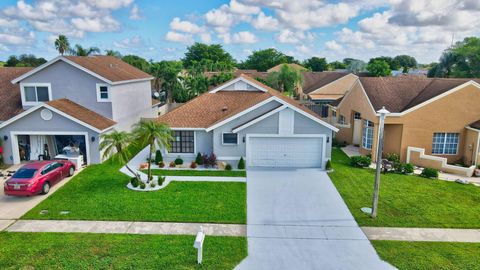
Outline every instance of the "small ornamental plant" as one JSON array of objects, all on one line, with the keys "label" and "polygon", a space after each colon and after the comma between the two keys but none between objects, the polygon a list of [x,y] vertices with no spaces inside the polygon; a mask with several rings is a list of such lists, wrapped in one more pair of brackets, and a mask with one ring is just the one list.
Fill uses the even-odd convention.
[{"label": "small ornamental plant", "polygon": [[232,166],[230,164],[226,164],[225,169],[227,171],[231,171],[232,170]]},{"label": "small ornamental plant", "polygon": [[162,161],[158,163],[158,165],[160,168],[164,168],[165,167],[165,163],[166,162]]},{"label": "small ornamental plant", "polygon": [[195,160],[196,164],[201,165],[203,165],[203,158],[201,153],[199,151],[199,154],[198,152]]},{"label": "small ornamental plant", "polygon": [[176,165],[174,161],[171,161],[169,164],[169,166],[170,168],[174,168]]},{"label": "small ornamental plant", "polygon": [[153,180],[150,184],[151,189],[152,188],[155,188],[156,186],[156,184]]},{"label": "small ornamental plant", "polygon": [[163,176],[159,176],[158,179],[158,185],[162,186],[165,180],[165,177]]},{"label": "small ornamental plant", "polygon": [[244,157],[241,157],[238,163],[237,168],[240,170],[244,170],[245,168],[245,162],[243,158]]},{"label": "small ornamental plant", "polygon": [[437,179],[439,175],[439,174],[438,170],[431,168],[424,168],[420,175],[423,177],[433,179]]},{"label": "small ornamental plant", "polygon": [[160,164],[160,162],[163,162],[163,158],[162,154],[160,150],[157,150],[155,154],[155,162],[156,164]]},{"label": "small ornamental plant", "polygon": [[146,184],[144,182],[140,182],[140,185],[139,185],[141,189],[145,189],[146,188]]},{"label": "small ornamental plant", "polygon": [[190,165],[190,168],[195,169],[197,168],[197,163],[194,161],[192,161]]},{"label": "small ornamental plant", "polygon": [[177,157],[174,162],[176,165],[181,165],[185,162],[182,161],[184,160],[179,157]]},{"label": "small ornamental plant", "polygon": [[328,160],[326,164],[325,169],[328,171],[332,170],[332,165],[330,160]]},{"label": "small ornamental plant", "polygon": [[130,182],[133,187],[135,188],[139,186],[140,185],[140,181],[135,177],[134,177],[132,178],[131,178]]}]

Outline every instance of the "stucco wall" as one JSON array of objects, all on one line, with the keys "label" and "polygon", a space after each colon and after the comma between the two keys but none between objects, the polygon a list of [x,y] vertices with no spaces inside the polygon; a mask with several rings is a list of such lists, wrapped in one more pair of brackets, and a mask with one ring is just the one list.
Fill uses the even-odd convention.
[{"label": "stucco wall", "polygon": [[294,134],[326,134],[328,138],[326,145],[326,151],[325,156],[330,159],[331,156],[331,149],[333,134],[334,132],[330,129],[313,121],[305,116],[295,111],[294,122]]},{"label": "stucco wall", "polygon": [[125,121],[130,123],[132,118],[139,120],[141,117],[148,118],[156,117],[151,104],[151,86],[150,81],[143,81],[110,86],[112,87],[110,88],[112,107],[112,119],[118,123]]},{"label": "stucco wall", "polygon": [[104,83],[104,82],[85,72],[62,61],[59,61],[21,81],[21,83],[51,83],[52,100],[53,99],[67,98],[89,109],[109,118],[112,118],[112,104],[108,102],[97,103],[96,88],[96,83]]}]

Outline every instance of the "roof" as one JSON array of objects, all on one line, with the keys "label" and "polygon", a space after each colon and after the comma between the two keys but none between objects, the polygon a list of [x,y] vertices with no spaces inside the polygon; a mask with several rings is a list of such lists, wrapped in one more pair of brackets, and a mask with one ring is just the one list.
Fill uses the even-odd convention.
[{"label": "roof", "polygon": [[336,100],[343,97],[345,95],[333,94],[310,94],[309,97],[313,100]]},{"label": "roof", "polygon": [[274,97],[279,99],[286,103],[303,111],[313,117],[321,121],[320,117],[315,113],[294,100],[250,77],[242,74],[240,77],[250,82],[267,90],[266,92],[258,91],[220,91],[212,93],[207,92],[164,115],[160,116],[157,121],[168,124],[173,128],[196,128],[205,129],[221,122],[255,105]]},{"label": "roof", "polygon": [[479,130],[480,130],[480,120],[477,121],[472,123],[467,126],[470,126],[472,128]]},{"label": "roof", "polygon": [[303,72],[304,82],[302,89],[304,94],[309,94],[309,93],[322,87],[347,75],[351,73],[341,72]]},{"label": "roof", "polygon": [[63,61],[76,67],[110,84],[117,84],[132,81],[150,80],[154,78],[149,74],[113,56],[93,55],[95,56],[59,56],[38,67],[23,75],[12,80],[12,83],[16,83],[33,74],[45,68],[58,61]]},{"label": "roof", "polygon": [[480,82],[480,79],[470,79],[466,78],[458,79],[432,78],[427,78],[415,76],[402,76],[398,77],[360,77],[360,81],[375,111],[379,110],[383,106],[392,113],[399,113],[414,107],[420,104],[444,93],[471,80]]},{"label": "roof", "polygon": [[27,72],[32,70],[34,68],[26,67],[2,67],[0,70],[0,122],[5,121],[22,112],[23,110],[21,99],[20,89],[18,84],[12,84],[11,81],[16,78]]},{"label": "roof", "polygon": [[95,128],[99,130],[104,130],[113,126],[117,123],[116,122],[99,114],[84,107],[68,99],[62,98],[64,99],[59,99],[47,102],[46,104],[53,108],[58,110]]}]

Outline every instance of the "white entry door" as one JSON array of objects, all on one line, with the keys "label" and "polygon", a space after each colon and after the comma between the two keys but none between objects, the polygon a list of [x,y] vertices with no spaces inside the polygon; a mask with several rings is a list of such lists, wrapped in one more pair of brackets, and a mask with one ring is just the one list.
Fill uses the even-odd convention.
[{"label": "white entry door", "polygon": [[322,167],[323,147],[323,137],[249,137],[247,148],[247,161],[250,166],[283,167],[302,167],[306,168],[311,167]]}]

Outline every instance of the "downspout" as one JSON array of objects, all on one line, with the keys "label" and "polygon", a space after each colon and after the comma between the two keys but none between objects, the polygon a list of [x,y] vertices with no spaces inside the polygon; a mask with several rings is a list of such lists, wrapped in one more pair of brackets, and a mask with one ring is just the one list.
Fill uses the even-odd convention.
[{"label": "downspout", "polygon": [[475,153],[475,159],[474,157],[475,162],[474,165],[477,166],[478,162],[477,164],[478,160],[478,155],[480,139],[480,131],[477,131],[477,141]]}]

